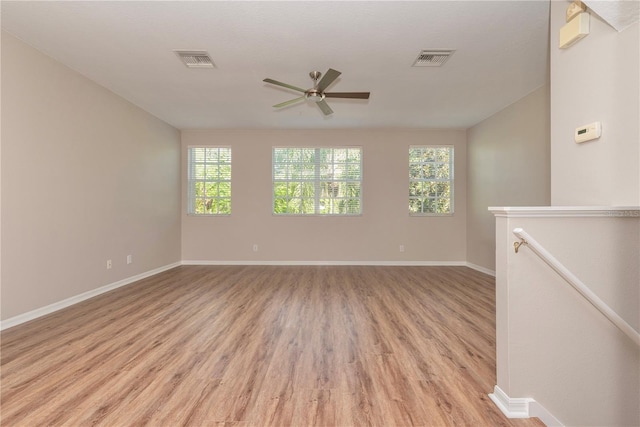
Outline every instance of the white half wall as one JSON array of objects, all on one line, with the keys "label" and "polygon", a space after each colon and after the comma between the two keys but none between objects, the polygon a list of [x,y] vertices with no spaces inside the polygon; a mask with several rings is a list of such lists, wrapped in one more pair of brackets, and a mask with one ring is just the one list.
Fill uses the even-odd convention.
[{"label": "white half wall", "polygon": [[496,298],[497,385],[510,398],[531,398],[566,426],[638,426],[640,420],[640,348],[542,260],[525,244],[515,253],[513,243],[520,240],[513,233],[514,228],[522,228],[629,324],[637,332],[640,328],[640,208],[574,208],[570,207],[528,208],[492,208],[497,217],[496,237],[497,241]]}]

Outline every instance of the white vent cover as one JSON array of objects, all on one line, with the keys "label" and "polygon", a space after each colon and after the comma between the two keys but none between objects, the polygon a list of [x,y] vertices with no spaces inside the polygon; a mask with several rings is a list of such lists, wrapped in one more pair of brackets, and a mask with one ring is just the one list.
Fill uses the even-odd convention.
[{"label": "white vent cover", "polygon": [[180,58],[185,65],[189,68],[214,68],[214,64],[212,60],[206,51],[185,51],[177,50],[176,53]]},{"label": "white vent cover", "polygon": [[412,66],[415,67],[437,67],[442,66],[455,51],[448,49],[433,49],[429,50],[422,50]]}]

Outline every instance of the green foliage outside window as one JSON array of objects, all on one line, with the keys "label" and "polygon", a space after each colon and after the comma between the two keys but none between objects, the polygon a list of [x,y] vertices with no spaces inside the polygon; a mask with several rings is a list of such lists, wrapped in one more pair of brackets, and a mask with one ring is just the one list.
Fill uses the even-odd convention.
[{"label": "green foliage outside window", "polygon": [[188,167],[189,173],[188,181],[189,201],[189,213],[199,215],[229,215],[231,211],[231,147],[189,147],[189,163]]},{"label": "green foliage outside window", "polygon": [[453,147],[412,146],[409,150],[409,212],[414,215],[427,214],[444,215],[453,213],[453,164],[454,156]]},{"label": "green foliage outside window", "polygon": [[362,148],[314,148],[280,147],[273,149],[273,213],[283,215],[361,215]]}]

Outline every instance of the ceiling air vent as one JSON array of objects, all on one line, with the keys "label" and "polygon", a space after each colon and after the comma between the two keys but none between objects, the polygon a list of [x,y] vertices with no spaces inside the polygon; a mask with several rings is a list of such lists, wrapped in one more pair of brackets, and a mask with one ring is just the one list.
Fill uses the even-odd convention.
[{"label": "ceiling air vent", "polygon": [[185,65],[189,68],[214,68],[214,64],[212,60],[206,51],[179,51],[175,51]]},{"label": "ceiling air vent", "polygon": [[438,67],[443,65],[447,60],[455,51],[447,49],[448,50],[440,49],[432,49],[430,50],[422,50],[412,66],[415,67]]}]

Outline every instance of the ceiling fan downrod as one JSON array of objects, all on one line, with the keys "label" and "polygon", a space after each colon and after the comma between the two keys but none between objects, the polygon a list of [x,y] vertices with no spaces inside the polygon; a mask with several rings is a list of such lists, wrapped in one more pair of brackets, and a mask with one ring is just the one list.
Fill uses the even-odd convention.
[{"label": "ceiling fan downrod", "polygon": [[304,95],[307,100],[311,100],[315,102],[321,102],[325,97],[324,93],[323,93],[317,89],[319,79],[322,75],[322,73],[318,71],[313,71],[308,74],[314,82],[313,89],[306,90]]}]

